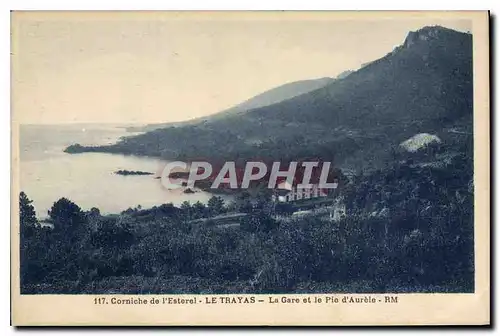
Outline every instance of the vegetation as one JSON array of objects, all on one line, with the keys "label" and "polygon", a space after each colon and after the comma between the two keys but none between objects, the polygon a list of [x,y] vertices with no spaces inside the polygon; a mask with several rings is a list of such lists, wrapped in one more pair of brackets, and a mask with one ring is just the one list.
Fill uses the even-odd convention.
[{"label": "vegetation", "polygon": [[[21,228],[21,287],[23,293],[266,293],[313,292],[472,292],[474,287],[473,218],[472,167],[470,157],[457,154],[445,168],[421,167],[408,160],[393,165],[392,169],[378,171],[369,175],[358,175],[344,192],[349,215],[336,223],[327,216],[315,213],[300,218],[286,217],[279,219],[267,200],[248,209],[245,195],[235,204],[225,204],[219,197],[213,197],[207,204],[185,202],[179,207],[167,204],[149,209],[130,209],[120,214],[104,216],[95,208],[85,213],[73,202],[63,198],[56,202],[49,213],[54,226],[54,230],[37,226],[31,202],[23,192],[20,196],[21,216]],[[238,209],[247,211],[247,215],[230,217],[222,224],[217,220]]]},{"label": "vegetation", "polygon": [[[408,36],[404,44],[382,58],[345,77],[312,91],[278,103],[197,123],[159,129],[122,140],[116,144],[102,147],[69,146],[68,153],[91,151],[154,156],[180,160],[235,161],[239,168],[250,159],[286,162],[315,157],[356,171],[342,189],[348,216],[333,222],[328,213],[312,211],[304,216],[288,216],[298,207],[315,207],[317,203],[274,205],[264,189],[239,194],[234,203],[226,205],[220,197],[214,197],[206,204],[184,202],[179,208],[167,203],[150,209],[128,209],[120,214],[104,216],[95,208],[85,212],[68,199],[62,198],[49,211],[53,229],[38,226],[30,199],[22,192],[20,196],[21,244],[21,292],[26,293],[264,293],[346,292],[353,293],[384,292],[474,292],[474,217],[472,129],[472,36],[438,27],[428,27]],[[423,131],[438,136],[443,144],[432,144],[414,153],[403,151],[398,144]]]},{"label": "vegetation", "polygon": [[35,233],[35,229],[39,226],[36,216],[34,208],[32,204],[32,201],[28,199],[27,195],[23,192],[21,192],[19,198],[19,203],[20,225],[20,235],[26,237],[30,237]]}]

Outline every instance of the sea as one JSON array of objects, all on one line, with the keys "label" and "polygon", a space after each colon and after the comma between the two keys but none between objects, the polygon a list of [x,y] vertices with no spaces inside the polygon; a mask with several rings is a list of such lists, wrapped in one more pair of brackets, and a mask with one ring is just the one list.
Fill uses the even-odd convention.
[{"label": "sea", "polygon": [[[129,208],[140,207],[144,209],[167,203],[178,205],[185,201],[206,203],[214,195],[200,190],[190,194],[184,193],[182,189],[167,190],[158,179],[167,161],[155,158],[103,153],[90,153],[70,154],[63,152],[67,146],[78,143],[82,145],[98,145],[113,144],[121,138],[138,134],[127,132],[126,127],[131,125],[111,124],[64,124],[62,125],[19,125],[19,175],[20,190],[25,192],[35,208],[38,218],[45,219],[54,202],[63,197],[70,199],[84,210],[96,207],[104,214],[119,213]],[[119,170],[142,171],[154,173],[153,175],[130,175],[126,176],[114,174]],[[226,202],[231,202],[230,196],[223,196]]]}]

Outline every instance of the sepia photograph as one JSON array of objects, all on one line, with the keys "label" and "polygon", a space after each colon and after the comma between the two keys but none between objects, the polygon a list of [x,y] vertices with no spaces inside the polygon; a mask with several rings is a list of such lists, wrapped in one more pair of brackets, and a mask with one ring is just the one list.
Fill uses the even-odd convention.
[{"label": "sepia photograph", "polygon": [[[478,308],[476,323],[489,323],[489,143],[488,12],[87,12],[13,12],[11,16],[12,126],[12,287],[15,307],[54,300],[86,300],[87,317],[68,317],[67,323],[107,323],[98,315],[108,309],[148,309],[161,305],[187,313],[191,307],[255,311],[281,305],[289,309],[299,305],[302,312],[313,309],[348,309],[351,317],[357,308],[376,310],[378,305],[397,312],[408,294],[450,297],[469,298]],[[285,324],[286,317],[276,318],[272,313],[245,318],[228,315],[207,324]],[[65,323],[39,311],[17,319],[27,324]],[[343,324],[332,313],[307,320],[303,324]],[[129,323],[191,324],[185,320],[155,320],[142,317]],[[351,324],[371,324],[369,317],[344,320]],[[426,318],[414,318],[417,324],[433,323],[432,308]],[[446,313],[440,323],[462,323]]]}]

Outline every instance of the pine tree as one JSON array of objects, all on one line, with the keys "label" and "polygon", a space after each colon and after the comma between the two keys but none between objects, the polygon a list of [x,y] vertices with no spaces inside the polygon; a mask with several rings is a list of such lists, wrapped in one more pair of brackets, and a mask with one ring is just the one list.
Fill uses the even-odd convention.
[{"label": "pine tree", "polygon": [[189,201],[184,201],[181,205],[181,207],[180,207],[183,213],[186,217],[187,218],[191,218],[192,209],[191,205]]},{"label": "pine tree", "polygon": [[29,199],[25,193],[21,191],[19,198],[19,203],[20,221],[21,233],[32,232],[37,224],[36,214],[33,205],[31,204],[33,201]]},{"label": "pine tree", "polygon": [[65,230],[70,229],[76,229],[81,223],[82,225],[84,215],[80,207],[68,199],[66,198],[62,198],[53,204],[52,208],[48,212],[48,213],[54,223],[56,229],[61,229]]},{"label": "pine tree", "polygon": [[207,205],[211,216],[215,216],[221,214],[224,210],[224,203],[223,199],[217,196],[212,196],[209,200]]}]

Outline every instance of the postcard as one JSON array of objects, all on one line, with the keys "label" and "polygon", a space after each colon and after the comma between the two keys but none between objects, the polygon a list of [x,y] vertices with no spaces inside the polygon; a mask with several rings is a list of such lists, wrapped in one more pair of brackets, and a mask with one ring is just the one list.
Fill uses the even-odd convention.
[{"label": "postcard", "polygon": [[489,15],[488,11],[378,12],[305,11],[301,12],[88,11],[13,11],[11,18],[12,183],[11,264],[12,323],[16,326],[263,326],[490,325],[490,198]]}]

